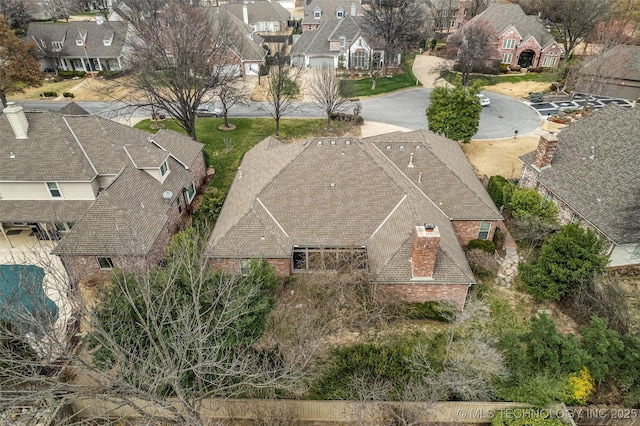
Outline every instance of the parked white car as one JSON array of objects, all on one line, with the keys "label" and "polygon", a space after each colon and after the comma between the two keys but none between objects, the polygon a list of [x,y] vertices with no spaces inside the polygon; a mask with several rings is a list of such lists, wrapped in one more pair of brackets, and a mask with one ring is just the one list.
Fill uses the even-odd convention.
[{"label": "parked white car", "polygon": [[202,104],[204,105],[200,105],[200,107],[196,109],[196,116],[199,117],[222,117],[223,115],[223,110],[212,105],[208,105]]},{"label": "parked white car", "polygon": [[490,105],[490,98],[482,94],[477,94],[476,96],[480,99],[480,103],[482,107]]}]

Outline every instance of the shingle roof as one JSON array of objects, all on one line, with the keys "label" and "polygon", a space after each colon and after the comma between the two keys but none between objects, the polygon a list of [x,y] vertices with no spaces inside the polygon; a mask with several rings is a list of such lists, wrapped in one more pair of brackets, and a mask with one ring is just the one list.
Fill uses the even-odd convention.
[{"label": "shingle roof", "polygon": [[[356,16],[363,15],[364,11],[360,2],[361,1],[349,0],[313,0],[306,8],[306,15],[303,17],[302,24],[321,24],[330,19],[337,18],[337,9],[341,7],[345,15],[351,15],[351,7],[353,3],[356,8]],[[320,19],[315,19],[314,12],[317,9],[321,9],[321,14]]]},{"label": "shingle roof", "polygon": [[499,36],[506,30],[513,25],[524,41],[533,36],[543,50],[544,49],[555,42],[554,38],[536,16],[532,16],[526,15],[520,6],[516,4],[511,4],[493,3],[484,11],[480,14],[472,18],[470,22],[481,20],[487,21],[494,29]]},{"label": "shingle roof", "polygon": [[[640,81],[640,46],[624,45],[618,45],[601,55],[585,65],[580,71],[583,74],[589,75],[593,73],[597,73],[599,78],[605,77],[609,78]],[[601,67],[601,64],[610,64],[610,66]],[[604,71],[605,75],[601,75]]]},{"label": "shingle roof", "polygon": [[59,110],[58,111],[59,114],[76,116],[74,115],[90,115],[84,108],[80,107],[77,103],[73,102],[71,102]]},{"label": "shingle roof", "polygon": [[[626,109],[612,104],[562,130],[558,135],[558,145],[550,167],[542,170],[538,180],[564,201],[575,211],[618,244],[640,242],[640,231],[636,225],[638,221],[637,213],[640,202],[640,122],[640,109],[636,108]],[[520,157],[524,163],[531,166],[535,152]]]},{"label": "shingle roof", "polygon": [[214,25],[223,25],[227,44],[242,61],[262,61],[266,55],[267,51],[262,46],[264,39],[254,32],[252,27],[244,23],[241,17],[239,18],[224,9],[220,12],[214,8],[209,8],[208,11],[211,19]]},{"label": "shingle roof", "polygon": [[[246,154],[222,210],[209,242],[207,254],[213,257],[289,257],[293,246],[367,246],[371,270],[385,281],[405,282],[411,278],[410,257],[415,225],[427,222],[436,224],[440,230],[441,239],[436,276],[439,282],[472,283],[473,278],[450,221],[450,212],[479,220],[502,219],[474,174],[469,164],[456,143],[423,131],[397,133],[361,140],[352,137],[332,138],[314,138],[294,144],[283,144],[269,137]],[[429,191],[443,197],[444,207],[430,199]],[[441,179],[440,183],[431,191],[429,184]],[[412,152],[414,168],[407,166]],[[471,173],[463,172],[465,164]]]},{"label": "shingle roof", "polygon": [[285,22],[289,20],[291,15],[283,6],[276,2],[272,2],[264,0],[258,0],[253,2],[242,4],[235,3],[233,4],[224,4],[220,5],[220,9],[227,11],[239,19],[243,21],[243,6],[247,6],[248,22],[250,25],[259,22]]},{"label": "shingle roof", "polygon": [[304,32],[292,47],[291,52],[292,56],[325,54],[338,55],[340,52],[336,50],[330,50],[330,41],[338,41],[340,37],[345,37],[347,47],[351,45],[361,33],[360,28],[361,17],[354,17],[348,16],[344,18],[336,18],[328,20],[317,30]]},{"label": "shingle roof", "polygon": [[[42,39],[46,43],[53,41],[59,41],[64,42],[62,56],[67,57],[84,57],[85,53],[82,45],[77,46],[76,41],[86,36],[86,50],[89,57],[110,58],[116,58],[122,55],[129,29],[129,23],[120,21],[110,21],[99,24],[93,21],[72,21],[68,23],[30,22],[27,32],[27,37],[33,40],[40,46]],[[103,40],[111,40],[111,44],[106,46]]]},{"label": "shingle roof", "polygon": [[[103,118],[92,116],[69,116],[48,112],[25,112],[29,127],[27,139],[16,139],[5,115],[0,116],[0,151],[14,155],[0,155],[0,181],[81,181],[92,182],[101,175],[116,178],[94,200],[0,200],[0,219],[8,221],[76,222],[75,226],[56,248],[56,253],[130,255],[147,253],[167,222],[167,213],[172,203],[194,179],[193,164],[199,158],[203,145],[173,131],[164,130],[153,136],[143,131]],[[170,170],[162,183],[146,172],[135,167],[158,167],[166,159]],[[174,195],[167,203],[162,196],[165,191],[171,191]],[[134,163],[127,154],[133,154]]]}]

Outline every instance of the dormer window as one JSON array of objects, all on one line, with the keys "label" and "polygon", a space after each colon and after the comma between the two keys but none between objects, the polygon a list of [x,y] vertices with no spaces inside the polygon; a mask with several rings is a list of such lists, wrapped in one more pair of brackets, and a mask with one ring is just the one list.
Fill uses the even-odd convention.
[{"label": "dormer window", "polygon": [[51,197],[54,198],[62,198],[62,194],[58,185],[56,182],[47,182],[46,185]]},{"label": "dormer window", "polygon": [[75,40],[76,46],[78,46],[82,47],[83,45],[83,41],[81,39],[77,39]]},{"label": "dormer window", "polygon": [[112,42],[112,40],[108,39],[107,40],[103,40],[103,43],[105,47],[107,47],[111,46]]},{"label": "dormer window", "polygon": [[163,179],[169,171],[167,162],[165,161],[161,164],[160,169],[160,174]]},{"label": "dormer window", "polygon": [[62,42],[57,41],[53,41],[51,42],[52,46],[52,50],[57,52],[62,50]]},{"label": "dormer window", "polygon": [[344,10],[342,8],[338,8],[336,12],[336,17],[339,18],[343,18],[345,15]]},{"label": "dormer window", "polygon": [[315,9],[314,12],[314,18],[316,19],[320,19],[321,17],[321,10],[319,9]]}]

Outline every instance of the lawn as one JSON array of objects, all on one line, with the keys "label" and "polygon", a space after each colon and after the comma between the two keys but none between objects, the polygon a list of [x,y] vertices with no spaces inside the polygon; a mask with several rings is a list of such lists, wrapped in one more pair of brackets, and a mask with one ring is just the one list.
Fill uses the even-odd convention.
[{"label": "lawn", "polygon": [[64,92],[68,92],[73,87],[82,82],[82,79],[73,80],[71,79],[55,82],[43,81],[42,85],[38,87],[31,87],[25,88],[23,93],[14,93],[7,96],[9,100],[36,100],[41,98],[40,94],[44,92],[57,92],[59,96],[62,96]]},{"label": "lawn", "polygon": [[403,62],[404,72],[401,74],[393,75],[390,79],[383,76],[377,79],[375,91],[371,89],[372,85],[372,79],[369,77],[356,80],[353,80],[353,85],[354,97],[363,97],[384,94],[411,87],[421,86],[412,71],[411,72],[415,56],[413,55],[407,55]]},{"label": "lawn", "polygon": [[[484,86],[488,86],[497,85],[503,83],[539,82],[548,83],[557,81],[558,75],[554,72],[549,72],[535,73],[522,73],[498,75],[478,75],[474,74],[470,75],[471,81],[478,80],[482,80]],[[450,83],[454,84],[456,77],[460,74],[452,71],[441,71],[441,77]]]},{"label": "lawn", "polygon": [[[230,123],[236,126],[235,130],[225,131],[218,129],[223,123],[223,118],[202,118],[196,120],[196,133],[199,141],[205,144],[205,153],[207,164],[214,167],[216,172],[210,185],[216,187],[224,193],[228,191],[244,154],[256,144],[269,136],[275,136],[275,123],[273,119],[265,118],[241,118],[231,119]],[[331,129],[326,129],[326,119],[281,119],[281,133],[276,139],[286,142],[304,139],[311,136],[325,136],[342,135],[347,131],[345,125],[334,122]],[[134,127],[155,133],[150,127],[154,123],[149,120],[143,120]],[[166,120],[162,123],[169,129],[185,133],[173,120]],[[231,144],[231,149],[226,148]]]}]

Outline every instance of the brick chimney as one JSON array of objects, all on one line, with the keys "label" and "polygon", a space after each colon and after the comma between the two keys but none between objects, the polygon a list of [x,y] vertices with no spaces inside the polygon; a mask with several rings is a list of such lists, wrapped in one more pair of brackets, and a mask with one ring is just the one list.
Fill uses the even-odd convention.
[{"label": "brick chimney", "polygon": [[351,3],[351,16],[354,17],[356,16],[356,6],[355,1]]},{"label": "brick chimney", "polygon": [[437,252],[439,247],[440,235],[436,226],[426,224],[422,226],[416,226],[414,237],[414,245],[412,255],[412,279],[432,279],[436,261]]},{"label": "brick chimney", "polygon": [[558,139],[553,133],[549,132],[542,135],[540,137],[535,155],[535,158],[532,164],[539,169],[551,166],[552,161],[558,144]]},{"label": "brick chimney", "polygon": [[27,139],[28,135],[29,123],[23,110],[23,106],[16,105],[12,102],[8,102],[6,107],[2,111],[7,118],[12,128],[15,135],[16,139]]},{"label": "brick chimney", "polygon": [[249,24],[248,13],[248,9],[246,5],[243,5],[243,22],[247,25]]}]

